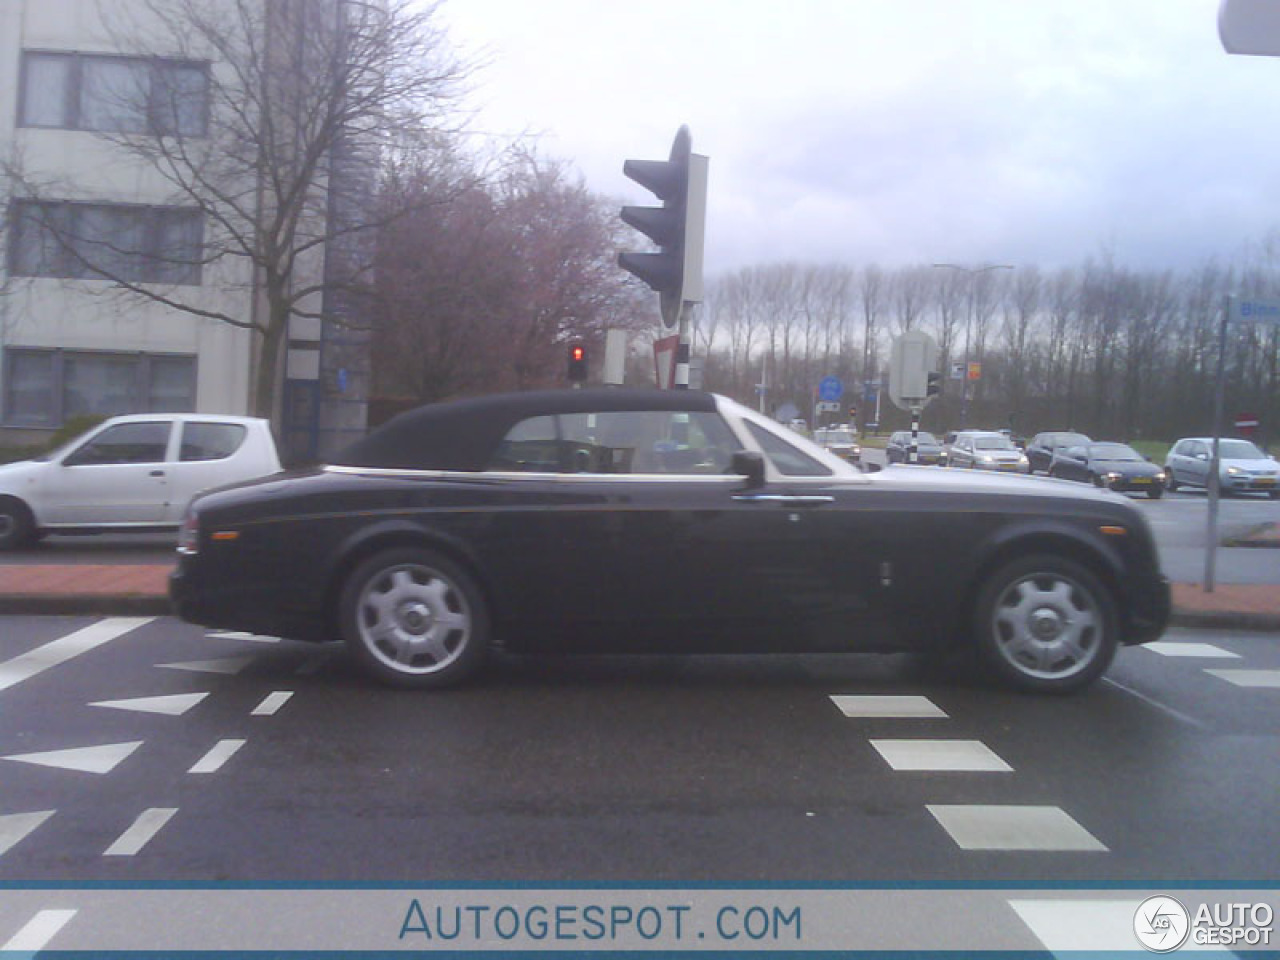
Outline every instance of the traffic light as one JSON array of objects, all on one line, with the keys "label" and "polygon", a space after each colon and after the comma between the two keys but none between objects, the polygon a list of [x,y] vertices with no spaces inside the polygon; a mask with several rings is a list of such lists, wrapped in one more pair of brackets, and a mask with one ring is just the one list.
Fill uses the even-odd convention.
[{"label": "traffic light", "polygon": [[617,258],[621,266],[642,280],[659,294],[663,322],[669,328],[677,325],[684,302],[700,302],[702,298],[702,270],[707,178],[707,157],[691,154],[691,140],[688,128],[683,125],[675,136],[668,161],[625,160],[623,173],[655,194],[663,203],[662,207],[624,206],[621,211],[622,220],[654,241],[660,247],[657,253],[622,252]]},{"label": "traffic light", "polygon": [[938,372],[928,372],[927,377],[926,396],[931,398],[940,395],[942,391],[942,375]]},{"label": "traffic light", "polygon": [[571,383],[580,384],[586,381],[588,368],[587,352],[584,344],[575,342],[569,346],[568,361],[568,379]]}]

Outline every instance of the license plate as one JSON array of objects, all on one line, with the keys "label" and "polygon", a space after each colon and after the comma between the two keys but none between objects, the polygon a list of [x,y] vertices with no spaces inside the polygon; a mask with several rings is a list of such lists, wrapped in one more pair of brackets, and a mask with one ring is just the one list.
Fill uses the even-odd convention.
[{"label": "license plate", "polygon": [[1273,477],[1260,477],[1255,479],[1255,484],[1259,486],[1274,486],[1277,480]]},{"label": "license plate", "polygon": [[1135,484],[1151,484],[1151,478],[1143,477],[1133,478],[1131,482]]}]

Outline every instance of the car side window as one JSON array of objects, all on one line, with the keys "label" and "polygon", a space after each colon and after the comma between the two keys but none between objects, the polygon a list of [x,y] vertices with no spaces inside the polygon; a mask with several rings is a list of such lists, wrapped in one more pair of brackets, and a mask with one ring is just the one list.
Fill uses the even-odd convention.
[{"label": "car side window", "polygon": [[780,473],[785,476],[831,476],[833,471],[754,422],[746,421],[746,425],[755,439]]},{"label": "car side window", "polygon": [[243,443],[247,435],[247,428],[241,424],[215,423],[198,423],[188,422],[183,425],[183,431],[179,457],[181,462],[207,461],[225,459],[234,454]]},{"label": "car side window", "polygon": [[740,446],[731,431],[718,414],[704,411],[609,411],[600,413],[568,415],[559,418],[565,452],[563,470],[575,473],[684,475],[711,475],[726,473],[733,453]]},{"label": "car side window", "polygon": [[718,415],[710,412],[652,411],[609,411],[605,412],[537,417],[519,423],[504,437],[486,468],[491,471],[519,471],[565,473],[689,475],[723,474],[739,445],[729,428]]},{"label": "car side window", "polygon": [[164,462],[166,454],[171,425],[163,422],[139,422],[119,424],[108,428],[70,454],[63,463],[67,466],[154,463]]}]

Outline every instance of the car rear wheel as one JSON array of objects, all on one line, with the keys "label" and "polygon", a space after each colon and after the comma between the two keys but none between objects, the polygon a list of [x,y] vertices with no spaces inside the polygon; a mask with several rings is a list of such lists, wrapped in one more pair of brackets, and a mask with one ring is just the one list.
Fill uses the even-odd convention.
[{"label": "car rear wheel", "polygon": [[1068,693],[1086,686],[1102,675],[1113,660],[1118,644],[1118,618],[1112,594],[1093,573],[1071,560],[1045,555],[1033,555],[1012,562],[997,570],[980,590],[975,612],[974,631],[980,657],[1004,683],[1031,692]]},{"label": "car rear wheel", "polygon": [[341,605],[342,634],[355,660],[375,679],[393,686],[423,689],[454,685],[472,674],[482,664],[489,640],[489,619],[483,596],[471,577],[448,559],[426,550],[398,549],[378,554],[359,565],[345,584]]},{"label": "car rear wheel", "polygon": [[12,497],[0,497],[0,550],[9,550],[21,548],[35,541],[36,535],[34,520],[29,508],[19,499]]}]

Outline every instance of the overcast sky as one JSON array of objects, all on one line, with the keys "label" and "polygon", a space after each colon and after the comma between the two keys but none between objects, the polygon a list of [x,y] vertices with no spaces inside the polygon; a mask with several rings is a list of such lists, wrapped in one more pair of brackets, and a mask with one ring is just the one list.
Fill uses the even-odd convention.
[{"label": "overcast sky", "polygon": [[1213,256],[1233,262],[1280,223],[1280,59],[1227,55],[1217,37],[1218,0],[604,0],[449,0],[442,12],[456,47],[490,61],[476,76],[477,128],[499,133],[538,132],[543,153],[572,162],[594,190],[629,203],[648,203],[653,197],[620,173],[625,158],[665,159],[678,125],[689,124],[694,151],[711,157],[706,273],[779,260],[898,265],[939,262],[1071,265],[1109,249],[1120,264],[1141,268],[1190,268]]}]

